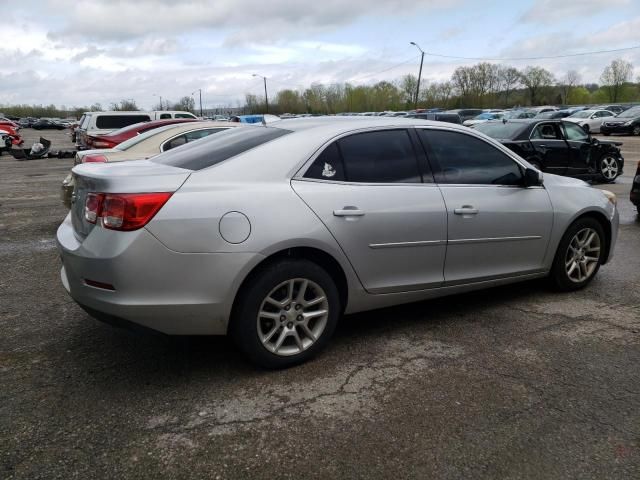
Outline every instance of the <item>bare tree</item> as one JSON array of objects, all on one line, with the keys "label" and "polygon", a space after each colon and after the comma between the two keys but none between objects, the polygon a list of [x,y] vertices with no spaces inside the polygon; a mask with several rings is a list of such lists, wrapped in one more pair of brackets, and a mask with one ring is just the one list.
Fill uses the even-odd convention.
[{"label": "bare tree", "polygon": [[410,104],[415,100],[415,96],[417,84],[417,77],[411,74],[409,74],[402,77],[399,82],[398,86],[401,91],[405,101],[405,103]]},{"label": "bare tree", "polygon": [[568,99],[572,89],[579,84],[580,80],[580,75],[577,71],[573,70],[569,70],[562,79],[560,87],[562,98],[563,103],[568,103]]},{"label": "bare tree", "polygon": [[468,98],[471,92],[472,88],[472,75],[470,67],[457,67],[452,76],[451,81],[458,93],[460,97],[464,100]]},{"label": "bare tree", "polygon": [[122,99],[119,103],[113,102],[110,105],[110,109],[113,111],[138,111],[139,109],[136,103],[133,99]]},{"label": "bare tree", "polygon": [[510,96],[513,92],[521,83],[521,74],[516,68],[509,66],[500,66],[498,72],[500,88],[504,95],[504,101],[506,106],[509,106],[509,100]]},{"label": "bare tree", "polygon": [[600,78],[601,82],[608,93],[609,101],[613,102],[617,102],[624,84],[631,80],[633,65],[630,63],[621,59],[614,59],[604,70]]},{"label": "bare tree", "polygon": [[527,66],[521,76],[521,82],[525,85],[529,92],[531,105],[535,105],[539,98],[541,92],[545,89],[553,84],[555,80],[553,74],[547,70],[541,67],[537,67]]}]

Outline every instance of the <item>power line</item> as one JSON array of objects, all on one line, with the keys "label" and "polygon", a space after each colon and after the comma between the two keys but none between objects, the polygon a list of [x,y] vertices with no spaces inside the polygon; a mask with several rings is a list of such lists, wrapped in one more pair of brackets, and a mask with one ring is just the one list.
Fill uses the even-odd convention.
[{"label": "power line", "polygon": [[408,63],[415,60],[421,56],[419,55],[410,58],[402,62],[377,72],[371,73],[365,75],[361,75],[351,78],[351,80],[359,79],[360,80],[368,78],[392,70]]},{"label": "power line", "polygon": [[506,57],[496,58],[474,57],[469,57],[448,55],[428,52],[424,52],[426,56],[445,58],[465,60],[484,61],[506,61],[529,60],[534,60],[553,59],[573,57],[593,55],[607,53],[612,53],[640,49],[640,45],[634,46],[616,49],[602,50],[569,54],[546,56],[522,57]]}]

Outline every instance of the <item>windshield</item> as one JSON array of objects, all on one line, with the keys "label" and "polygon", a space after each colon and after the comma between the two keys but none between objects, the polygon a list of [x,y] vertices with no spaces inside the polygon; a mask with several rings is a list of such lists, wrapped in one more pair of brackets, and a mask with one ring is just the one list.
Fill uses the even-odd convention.
[{"label": "windshield", "polygon": [[578,111],[571,115],[570,114],[570,118],[586,118],[590,117],[593,112],[591,111]]},{"label": "windshield", "polygon": [[483,113],[479,115],[478,115],[473,119],[478,120],[487,120],[491,119],[496,118],[496,115],[492,113]]},{"label": "windshield", "polygon": [[640,116],[640,107],[635,107],[621,113],[616,117],[621,118],[631,118],[635,117]]},{"label": "windshield", "polygon": [[474,126],[475,129],[493,138],[500,139],[514,139],[527,127],[526,123],[496,122],[487,122]]},{"label": "windshield", "polygon": [[170,124],[172,125],[168,125],[154,129],[148,131],[139,135],[133,137],[121,143],[114,147],[116,150],[125,151],[136,145],[141,142],[153,136],[165,131],[173,128],[177,128],[182,125]]}]

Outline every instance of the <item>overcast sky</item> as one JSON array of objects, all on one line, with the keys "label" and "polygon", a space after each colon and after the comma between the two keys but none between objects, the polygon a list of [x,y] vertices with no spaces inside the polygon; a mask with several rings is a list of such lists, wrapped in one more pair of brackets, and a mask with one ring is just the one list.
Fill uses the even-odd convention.
[{"label": "overcast sky", "polygon": [[[204,106],[236,105],[248,93],[263,95],[262,80],[251,73],[267,76],[270,95],[283,88],[301,89],[314,82],[368,84],[381,80],[394,80],[408,73],[418,74],[419,51],[408,42],[415,41],[427,52],[447,55],[490,58],[547,56],[640,45],[640,0],[214,0],[0,0],[2,23],[0,30],[0,103],[34,103],[79,106],[100,102],[104,105],[130,97],[145,109],[159,101],[155,94],[174,101],[202,87]],[[640,74],[640,49],[630,51],[561,59],[504,62],[520,68],[532,63],[549,69],[560,78],[568,69],[578,69],[584,81],[597,81],[604,66],[614,58],[623,58],[635,64],[634,78]],[[429,81],[447,80],[456,67],[477,62],[426,56],[423,75]]]}]

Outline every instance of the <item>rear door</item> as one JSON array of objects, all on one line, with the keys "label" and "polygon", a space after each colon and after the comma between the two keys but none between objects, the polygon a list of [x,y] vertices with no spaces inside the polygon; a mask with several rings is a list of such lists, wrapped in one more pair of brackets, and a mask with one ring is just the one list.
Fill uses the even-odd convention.
[{"label": "rear door", "polygon": [[291,181],[293,188],[315,213],[333,235],[353,266],[365,288],[372,293],[384,293],[424,289],[442,285],[444,260],[446,251],[446,211],[442,196],[429,171],[425,171],[423,184],[419,164],[426,166],[424,151],[415,149],[416,143],[412,140],[414,133],[404,129],[388,129],[349,134],[326,146],[303,175]]},{"label": "rear door", "polygon": [[537,157],[541,160],[544,170],[550,173],[561,175],[565,174],[570,162],[570,156],[569,147],[557,122],[541,122],[535,126],[530,135],[530,141]]}]

